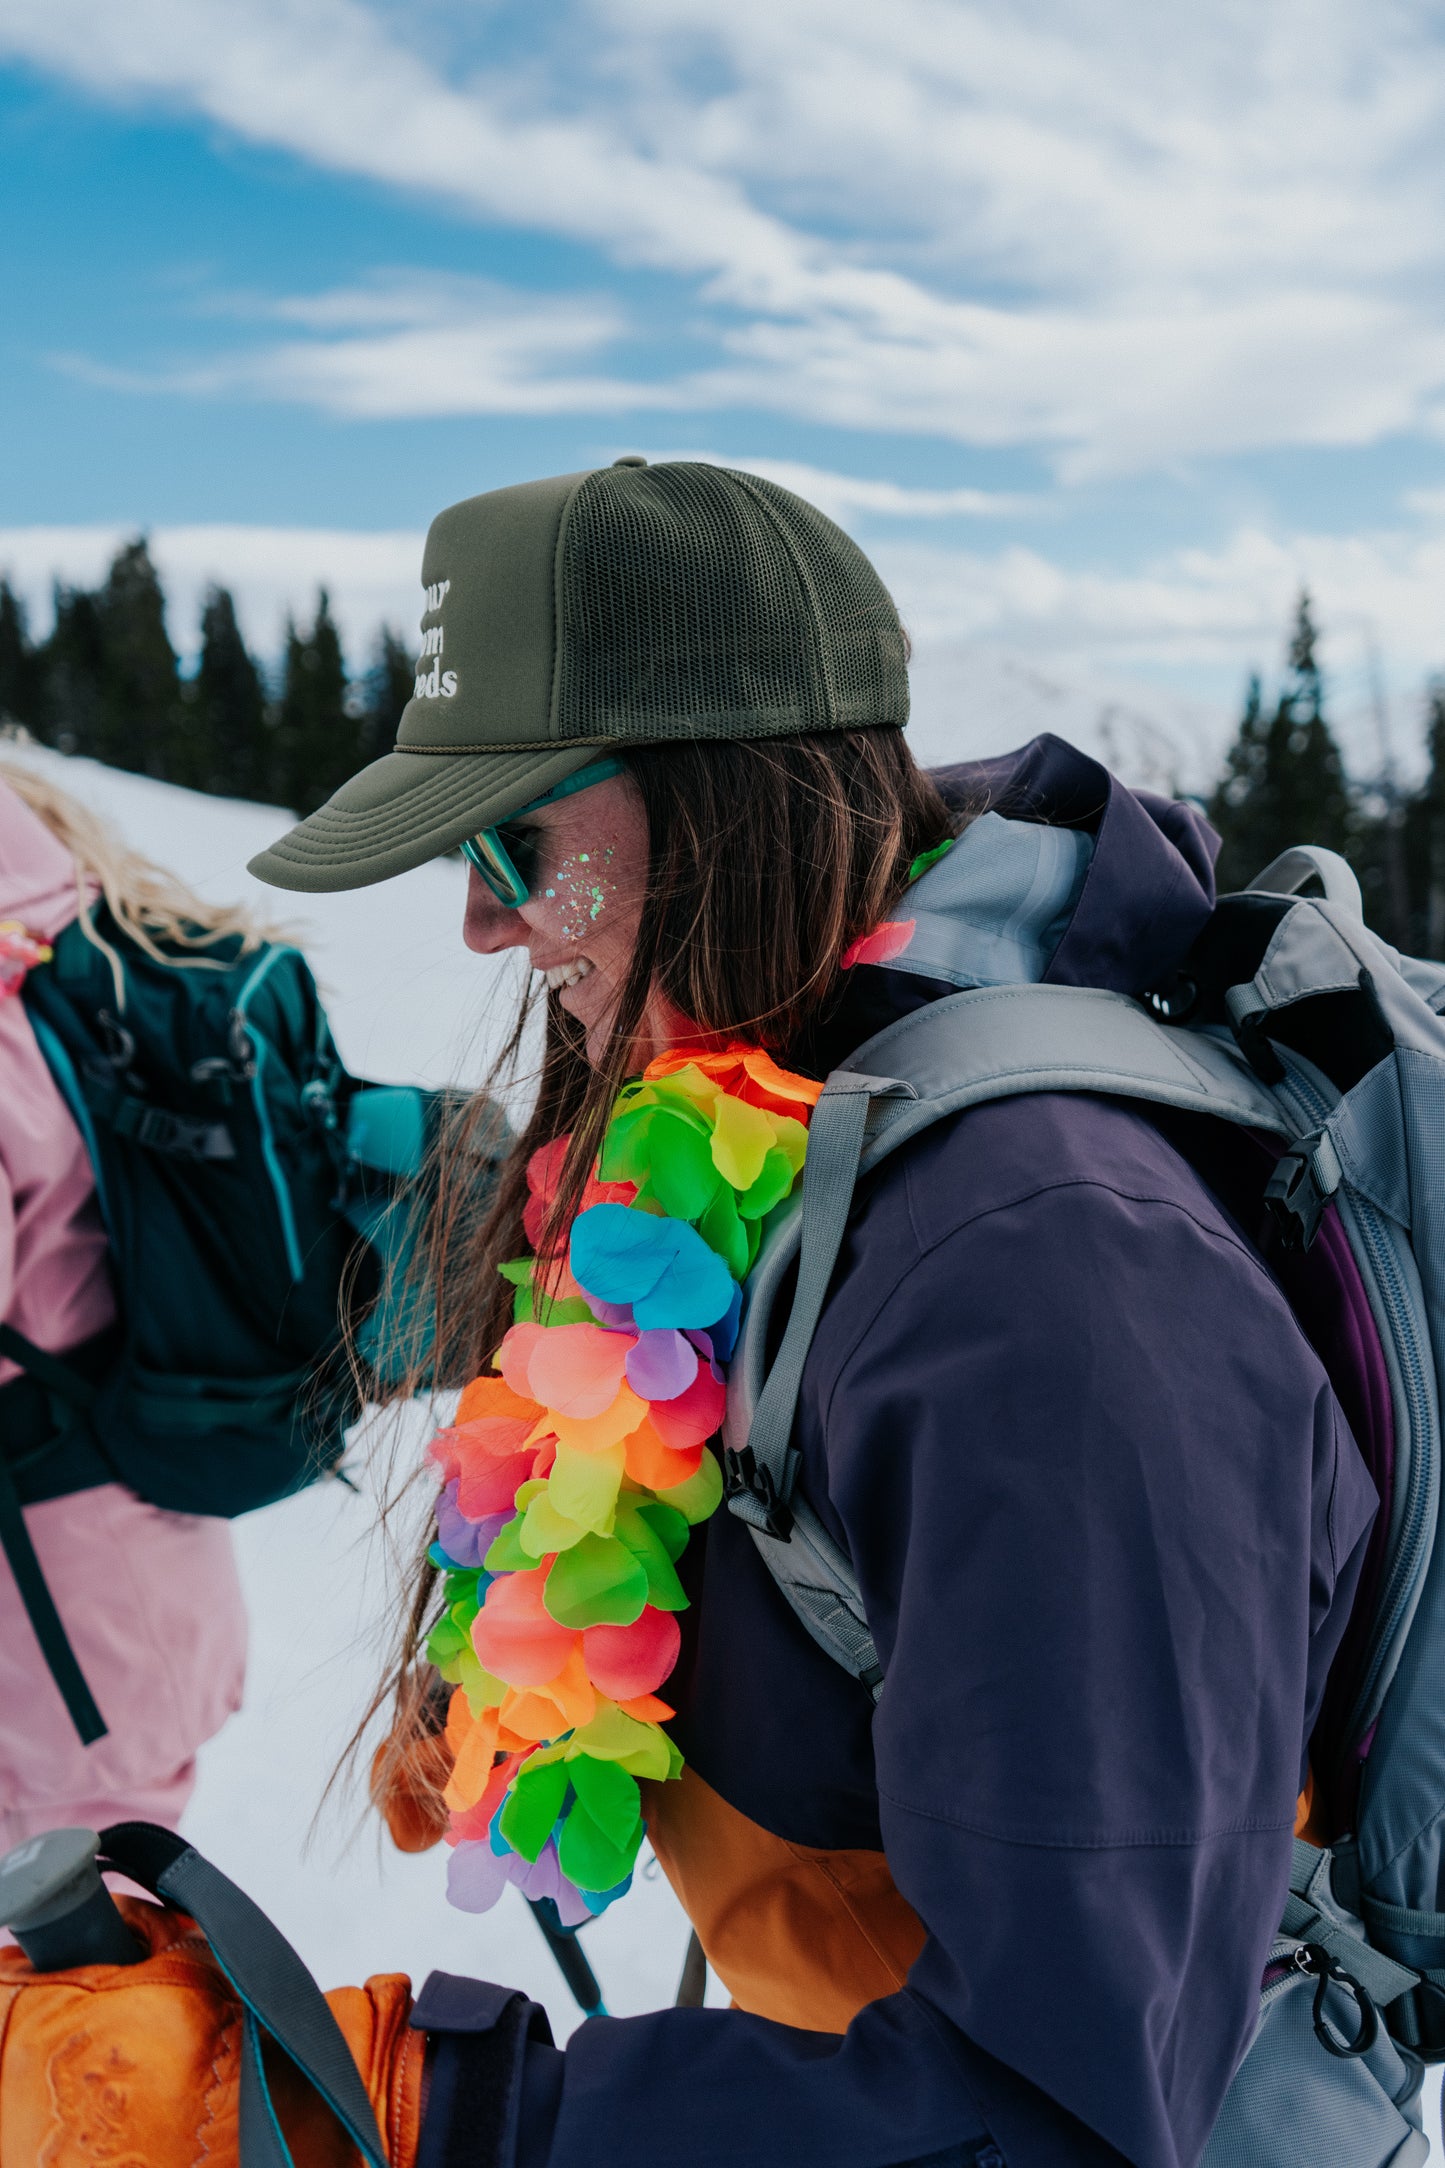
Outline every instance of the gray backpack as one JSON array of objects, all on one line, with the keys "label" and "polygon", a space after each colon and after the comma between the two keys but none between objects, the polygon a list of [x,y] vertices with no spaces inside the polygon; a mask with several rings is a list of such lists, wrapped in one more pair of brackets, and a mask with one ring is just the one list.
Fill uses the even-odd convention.
[{"label": "gray backpack", "polygon": [[[729,1509],[745,1521],[776,1584],[813,1639],[878,1699],[886,1686],[851,1565],[800,1491],[791,1432],[803,1368],[838,1255],[857,1180],[932,1123],[973,1105],[1021,1092],[1087,1091],[1208,1115],[1278,1138],[1280,1154],[1264,1195],[1287,1241],[1308,1247],[1332,1205],[1364,1286],[1390,1385],[1393,1460],[1372,1470],[1382,1497],[1383,1557],[1362,1620],[1352,1621],[1354,1690],[1343,1731],[1362,1761],[1354,1830],[1328,1852],[1296,1842],[1289,1900],[1266,1972],[1258,2028],[1205,2155],[1206,2168],[1251,2168],[1310,2159],[1356,2168],[1424,2161],[1418,2104],[1423,2062],[1445,2060],[1445,1544],[1435,1541],[1441,1502],[1440,1400],[1445,1340],[1445,967],[1399,956],[1365,927],[1356,877],[1335,853],[1306,847],[1284,854],[1242,895],[1223,898],[1181,981],[1144,1001],[1093,989],[1036,985],[979,988],[946,996],[880,1032],[830,1076],[813,1116],[804,1185],[771,1228],[753,1275],[730,1378],[724,1441]],[[791,1309],[771,1367],[766,1363],[772,1309],[797,1266]]]}]

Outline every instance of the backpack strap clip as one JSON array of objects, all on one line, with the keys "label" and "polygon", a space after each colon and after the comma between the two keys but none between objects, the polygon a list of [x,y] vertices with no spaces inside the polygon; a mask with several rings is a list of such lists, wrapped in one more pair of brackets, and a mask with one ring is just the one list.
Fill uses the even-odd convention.
[{"label": "backpack strap clip", "polygon": [[[1317,1980],[1312,2013],[1313,2029],[1322,2047],[1335,2058],[1342,2060],[1354,2059],[1367,2053],[1375,2045],[1379,2032],[1379,2014],[1376,2004],[1360,1982],[1319,1943],[1304,1943],[1295,1950],[1292,1962],[1296,1970]],[[1332,1982],[1353,1995],[1360,2014],[1359,2029],[1352,2041],[1342,2040],[1325,2012],[1325,1995]]]},{"label": "backpack strap clip", "polygon": [[151,1149],[176,1157],[205,1161],[229,1160],[236,1157],[236,1147],[226,1124],[181,1116],[127,1094],[114,1100],[106,1117],[116,1133]]},{"label": "backpack strap clip", "polygon": [[1279,1158],[1264,1192],[1265,1202],[1286,1247],[1308,1251],[1315,1239],[1326,1207],[1340,1185],[1343,1172],[1337,1149],[1327,1129],[1295,1141]]},{"label": "backpack strap clip", "polygon": [[785,1451],[781,1492],[768,1465],[760,1465],[750,1444],[740,1449],[729,1447],[723,1453],[724,1496],[732,1512],[763,1532],[783,1542],[790,1538],[795,1517],[787,1501],[796,1481],[799,1454],[790,1445]]}]

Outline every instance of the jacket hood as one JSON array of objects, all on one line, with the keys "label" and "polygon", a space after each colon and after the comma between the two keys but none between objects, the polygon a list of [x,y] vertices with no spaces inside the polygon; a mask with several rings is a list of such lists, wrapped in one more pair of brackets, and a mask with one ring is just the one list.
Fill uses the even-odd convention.
[{"label": "jacket hood", "polygon": [[29,932],[49,942],[77,915],[79,903],[75,865],[68,851],[17,793],[0,778],[0,918],[18,919]]},{"label": "jacket hood", "polygon": [[889,923],[913,930],[896,954],[864,955],[847,973],[840,1001],[789,1053],[796,1064],[824,1076],[859,1046],[910,1011],[967,986],[1039,982],[1088,986],[1135,995],[1169,984],[1212,913],[1217,835],[1194,807],[1122,785],[1101,764],[1048,733],[1009,755],[930,771],[947,804],[974,817],[955,847],[908,889]]},{"label": "jacket hood", "polygon": [[1048,983],[1088,986],[1135,995],[1169,982],[1213,912],[1215,897],[1213,866],[1220,840],[1202,814],[1189,804],[1123,786],[1103,765],[1049,733],[1011,754],[933,771],[933,779],[951,805],[986,809],[1007,819],[1076,831],[1093,838],[1092,853],[1071,913],[1042,977]]}]

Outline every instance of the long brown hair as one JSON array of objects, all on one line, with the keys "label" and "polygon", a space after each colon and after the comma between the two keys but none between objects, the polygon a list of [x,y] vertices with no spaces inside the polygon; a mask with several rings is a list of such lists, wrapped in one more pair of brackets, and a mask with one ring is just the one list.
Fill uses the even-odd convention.
[{"label": "long brown hair", "polygon": [[[522,1227],[527,1163],[535,1149],[569,1132],[571,1140],[541,1249],[550,1255],[575,1211],[654,989],[693,1024],[700,1039],[743,1037],[795,1062],[810,1030],[836,1003],[842,986],[841,958],[850,943],[885,917],[903,892],[912,861],[966,825],[914,763],[898,728],[874,728],[746,741],[676,743],[628,750],[625,758],[646,810],[651,855],[639,936],[606,1046],[590,1064],[580,1026],[548,995],[545,1045],[534,1112],[508,1158],[489,1210],[480,1220],[469,1209],[470,1173],[483,1155],[495,1112],[484,1094],[468,1107],[441,1146],[422,1309],[435,1319],[434,1377],[458,1385],[487,1367],[511,1320],[513,1290],[496,1269],[528,1248]],[[422,1558],[413,1575],[397,1658],[356,1735],[391,1694],[397,1700],[392,1736],[374,1782],[379,1793],[403,1770],[418,1733],[429,1728],[428,1699],[415,1668],[433,1606],[436,1570]],[[525,1005],[502,1060],[514,1059],[527,1030]]]}]

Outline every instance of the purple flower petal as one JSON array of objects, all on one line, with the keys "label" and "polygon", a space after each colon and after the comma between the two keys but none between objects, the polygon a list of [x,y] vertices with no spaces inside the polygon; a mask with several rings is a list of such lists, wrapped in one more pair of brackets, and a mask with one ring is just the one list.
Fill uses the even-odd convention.
[{"label": "purple flower petal", "polygon": [[609,1329],[636,1330],[631,1304],[605,1302],[589,1296],[589,1304],[598,1323]]},{"label": "purple flower petal", "polygon": [[568,1928],[579,1925],[594,1916],[593,1907],[586,1896],[566,1876],[559,1876],[559,1892],[555,1899],[561,1924]]},{"label": "purple flower petal", "polygon": [[507,1862],[496,1855],[486,1841],[462,1841],[453,1850],[447,1873],[447,1898],[454,1907],[476,1913],[488,1911],[496,1904],[510,1880]]},{"label": "purple flower petal", "polygon": [[636,1392],[651,1401],[673,1400],[688,1389],[697,1374],[698,1354],[684,1334],[672,1328],[655,1328],[642,1332],[626,1358],[625,1367],[628,1381]]},{"label": "purple flower petal", "polygon": [[507,1512],[490,1515],[479,1521],[469,1520],[457,1507],[458,1478],[453,1478],[443,1488],[435,1501],[435,1514],[439,1540],[443,1549],[459,1568],[480,1567],[486,1552],[498,1533],[511,1517]]}]

